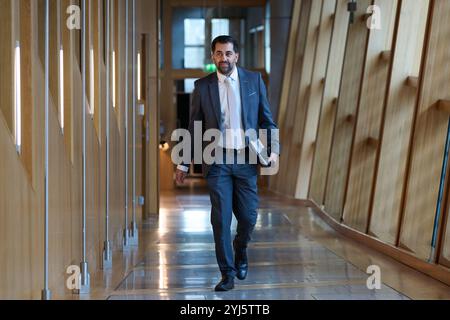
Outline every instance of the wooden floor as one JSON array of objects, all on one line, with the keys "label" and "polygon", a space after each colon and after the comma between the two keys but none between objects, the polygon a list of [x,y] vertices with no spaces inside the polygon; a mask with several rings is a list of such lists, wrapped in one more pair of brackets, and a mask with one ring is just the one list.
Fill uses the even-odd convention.
[{"label": "wooden floor", "polygon": [[[142,299],[146,300],[165,299],[191,300],[216,299],[259,300],[272,299],[276,300],[349,299],[401,299],[450,299],[450,288],[443,284],[387,257],[342,236],[334,231],[314,213],[312,208],[270,193],[262,193],[258,220],[248,252],[250,264],[248,278],[244,281],[236,280],[236,288],[229,292],[217,293],[212,290],[220,277],[214,254],[214,245],[210,221],[210,201],[205,189],[162,194],[160,216],[149,219],[140,226],[140,246],[126,252],[116,251],[113,258],[114,269],[93,277],[91,294],[80,296],[69,295],[60,297],[66,299]],[[378,265],[381,269],[382,288],[378,290],[368,290],[366,283],[368,276],[365,272],[369,265]],[[233,221],[232,232],[237,224]]]}]

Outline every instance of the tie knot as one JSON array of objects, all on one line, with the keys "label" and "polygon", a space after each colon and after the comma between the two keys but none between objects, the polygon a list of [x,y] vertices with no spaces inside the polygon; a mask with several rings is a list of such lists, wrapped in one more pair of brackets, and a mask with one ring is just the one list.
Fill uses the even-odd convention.
[{"label": "tie knot", "polygon": [[224,81],[225,83],[230,85],[231,83],[231,78],[230,77],[226,77]]}]

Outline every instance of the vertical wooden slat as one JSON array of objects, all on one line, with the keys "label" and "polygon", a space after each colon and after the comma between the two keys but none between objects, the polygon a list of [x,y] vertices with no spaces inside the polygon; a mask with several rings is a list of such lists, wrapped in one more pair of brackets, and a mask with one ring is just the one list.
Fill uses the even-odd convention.
[{"label": "vertical wooden slat", "polygon": [[[115,94],[116,105],[114,110],[116,119],[118,124],[122,123],[121,122],[121,110],[123,109],[123,105],[121,104],[122,94],[122,90],[119,90],[123,84],[122,82],[122,78],[120,75],[120,68],[122,60],[121,60],[124,55],[121,49],[121,44],[125,36],[124,29],[125,31],[124,24],[125,19],[123,14],[125,7],[124,8],[125,2],[116,0],[114,2],[114,19],[115,23],[114,28],[114,34],[113,39],[115,54],[115,79],[116,83],[115,87],[116,91],[115,92],[111,91],[111,94]],[[121,126],[119,125],[119,131],[121,130]]]},{"label": "vertical wooden slat", "polygon": [[[289,108],[288,103],[288,99],[291,87],[291,82],[293,71],[296,46],[299,30],[299,22],[302,4],[302,0],[294,1],[292,11],[292,16],[290,24],[290,31],[288,43],[282,84],[278,114],[278,125],[280,132],[280,139],[283,143],[282,146],[283,148],[282,153],[284,153],[284,147],[286,131],[285,132],[286,113]],[[280,183],[279,174],[272,177],[269,181],[269,187],[273,190],[277,191]],[[283,159],[279,161],[286,161]]]},{"label": "vertical wooden slat", "polygon": [[[158,174],[159,164],[159,123],[160,113],[158,105],[158,68],[158,25],[157,21],[159,5],[159,1],[153,0],[143,2],[142,17],[146,16],[146,20],[142,19],[143,26],[142,28],[149,31],[145,39],[145,48],[143,57],[146,62],[142,72],[145,72],[147,85],[143,87],[143,93],[146,98],[146,114],[145,118],[147,129],[145,136],[146,149],[145,160],[146,166],[145,193],[145,207],[144,214],[146,217],[159,214],[159,178]],[[144,12],[145,12],[152,12],[150,20]]]},{"label": "vertical wooden slat", "polygon": [[[411,77],[418,77],[428,10],[430,1],[402,0],[400,14],[396,33],[391,80],[384,119],[377,176],[375,186],[372,213],[369,232],[385,242],[395,245],[397,237],[401,207],[402,196],[406,179],[407,160],[409,149],[413,120],[417,97],[417,88],[410,85],[405,81]],[[410,34],[416,34],[416,37],[409,37]]]},{"label": "vertical wooden slat", "polygon": [[363,75],[368,37],[368,31],[364,17],[365,17],[367,7],[373,2],[369,0],[358,1],[358,10],[355,15],[355,22],[349,27],[340,93],[338,103],[338,110],[336,118],[329,171],[325,199],[325,205],[326,209],[335,219],[340,220],[343,212],[345,192],[347,187],[348,169],[354,133],[356,115]]},{"label": "vertical wooden slat", "polygon": [[72,0],[62,0],[61,7],[61,41],[63,50],[64,62],[64,133],[64,137],[66,145],[66,151],[72,163],[74,162],[73,137],[73,101],[72,97],[73,91],[72,83],[73,61],[74,57],[72,53],[74,50],[73,43],[71,40],[72,36],[70,31],[66,25],[66,21],[67,15],[66,10]]},{"label": "vertical wooden slat", "polygon": [[297,89],[298,93],[297,99],[294,104],[295,110],[293,121],[293,125],[291,148],[289,154],[289,164],[287,169],[286,184],[291,195],[298,196],[296,192],[297,178],[299,170],[301,153],[302,149],[306,123],[306,118],[309,98],[311,94],[312,86],[312,76],[319,32],[319,23],[323,0],[314,0],[311,5],[311,9],[308,24],[308,28],[306,40],[306,46],[304,55],[300,81],[299,86]]},{"label": "vertical wooden slat", "polygon": [[288,107],[287,102],[288,97],[290,90],[290,83],[292,76],[296,39],[297,41],[300,13],[302,0],[298,0],[293,2],[293,10],[291,22],[289,38],[288,43],[288,49],[286,55],[285,67],[284,71],[282,92],[281,94],[278,115],[278,124],[280,128],[284,128],[284,124],[286,119],[286,111]]},{"label": "vertical wooden slat", "polygon": [[310,182],[311,172],[317,134],[320,113],[326,77],[327,64],[330,47],[333,22],[331,18],[334,15],[336,7],[336,0],[324,0],[321,9],[321,15],[318,30],[318,37],[317,44],[313,66],[314,67],[310,89],[309,97],[307,100],[305,108],[307,108],[304,132],[301,146],[298,171],[296,185],[295,198],[307,199]]},{"label": "vertical wooden slat", "polygon": [[378,5],[382,13],[381,30],[374,29],[370,32],[364,73],[355,134],[349,174],[348,189],[344,209],[343,218],[347,225],[361,232],[366,233],[376,164],[382,116],[385,104],[386,90],[389,79],[390,59],[384,59],[379,55],[392,50],[392,37],[397,11],[397,0],[376,0],[374,5]]},{"label": "vertical wooden slat", "polygon": [[[161,137],[166,141],[170,141],[170,135],[176,128],[176,116],[173,97],[173,81],[171,77],[172,69],[172,28],[171,24],[173,13],[173,8],[171,7],[170,0],[161,2],[164,19],[162,22],[162,36],[164,37],[163,46],[163,62],[161,75],[160,94],[161,99],[160,104],[162,106],[161,119],[165,129],[165,136]],[[161,183],[161,190],[168,190],[172,189],[174,184],[173,179],[174,167],[168,156],[169,159],[161,159],[161,163],[167,162],[165,168],[161,167],[159,172]]]},{"label": "vertical wooden slat", "polygon": [[311,0],[302,0],[299,15],[299,24],[295,44],[293,62],[291,72],[289,72],[290,78],[289,86],[287,87],[289,91],[286,97],[287,105],[285,113],[285,119],[280,127],[282,131],[281,135],[282,151],[283,156],[280,159],[280,170],[277,176],[277,190],[283,193],[293,195],[293,192],[289,190],[286,183],[286,179],[289,175],[288,165],[291,161],[289,156],[292,145],[292,137],[294,125],[294,117],[296,110],[296,103],[299,92],[298,91],[303,64],[303,60],[306,44],[306,39],[308,27],[308,23],[311,7]]},{"label": "vertical wooden slat", "polygon": [[32,71],[32,60],[31,15],[31,0],[20,0],[20,13],[21,17],[20,32],[21,54],[21,73],[22,111],[22,151],[21,149],[22,160],[27,171],[31,182],[33,181],[33,139],[32,135],[34,122],[33,121],[33,95],[32,78],[29,76]]},{"label": "vertical wooden slat", "polygon": [[447,87],[450,82],[450,52],[447,41],[450,35],[448,24],[450,17],[450,1],[432,1],[432,6],[427,38],[418,104],[418,108],[411,152],[411,162],[405,199],[405,208],[404,217],[401,225],[400,246],[408,249],[415,253],[419,258],[425,259],[429,257],[431,250],[430,246],[440,183],[449,116],[433,107],[439,99],[450,99],[450,92]]},{"label": "vertical wooden slat", "polygon": [[105,130],[102,117],[103,104],[107,104],[101,98],[100,90],[101,82],[101,66],[103,65],[102,58],[102,53],[100,49],[100,24],[101,26],[99,14],[101,6],[101,0],[90,0],[90,13],[91,43],[90,48],[93,48],[94,52],[94,99],[96,108],[94,115],[94,124],[100,143],[101,143],[104,137],[100,130]]},{"label": "vertical wooden slat", "polygon": [[50,14],[49,21],[50,25],[49,44],[49,58],[50,62],[49,69],[50,74],[49,79],[49,83],[50,97],[53,101],[53,108],[49,112],[59,113],[58,107],[59,95],[58,85],[59,73],[58,64],[59,58],[58,37],[59,37],[57,25],[58,18],[57,4],[58,0],[50,0]]},{"label": "vertical wooden slat", "polygon": [[339,93],[345,49],[349,21],[347,7],[347,0],[338,0],[335,13],[331,47],[328,58],[328,64],[319,126],[312,172],[310,192],[309,197],[321,205],[324,203],[324,197],[329,161],[330,161],[331,147],[333,136],[334,122],[336,117],[337,101]]}]

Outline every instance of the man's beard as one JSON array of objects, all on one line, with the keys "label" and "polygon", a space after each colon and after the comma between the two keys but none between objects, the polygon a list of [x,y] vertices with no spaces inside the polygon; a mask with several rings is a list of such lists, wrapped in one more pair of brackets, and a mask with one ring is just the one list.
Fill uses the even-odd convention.
[{"label": "man's beard", "polygon": [[218,68],[219,72],[225,75],[228,75],[233,70],[233,66],[229,63],[219,63]]}]

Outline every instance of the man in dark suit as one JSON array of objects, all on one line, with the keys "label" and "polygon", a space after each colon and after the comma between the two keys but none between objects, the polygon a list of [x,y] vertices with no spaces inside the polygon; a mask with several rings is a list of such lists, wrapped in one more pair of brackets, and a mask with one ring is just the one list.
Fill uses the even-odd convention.
[{"label": "man in dark suit", "polygon": [[[195,82],[190,115],[189,133],[194,137],[195,122],[201,122],[201,137],[206,130],[215,129],[223,133],[215,151],[215,158],[220,160],[210,165],[203,163],[203,173],[207,181],[212,206],[211,219],[214,236],[217,262],[223,277],[214,289],[218,291],[227,291],[234,288],[234,278],[245,280],[248,270],[247,247],[257,220],[258,197],[257,190],[257,164],[249,160],[249,139],[244,132],[252,130],[268,129],[268,148],[270,155],[269,160],[273,164],[277,163],[280,150],[278,135],[270,135],[270,131],[276,133],[278,129],[272,118],[268,101],[265,85],[260,74],[236,66],[239,56],[238,42],[229,36],[219,36],[212,42],[212,58],[217,68],[217,72]],[[183,183],[189,167],[188,162],[177,166],[176,179],[178,183]],[[233,211],[238,222],[236,238],[231,244],[231,224]],[[207,146],[203,142],[203,149]],[[190,159],[194,159],[193,154]]]}]

